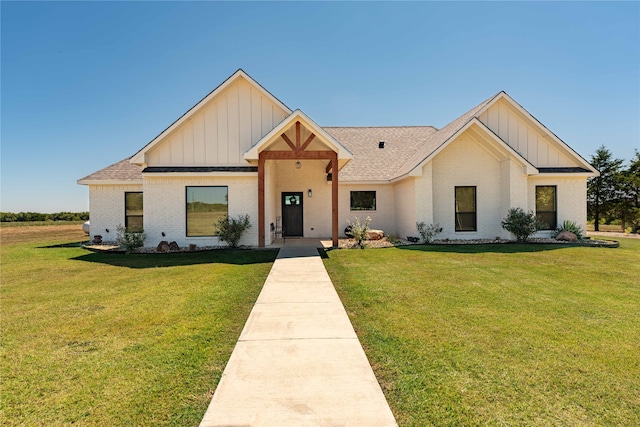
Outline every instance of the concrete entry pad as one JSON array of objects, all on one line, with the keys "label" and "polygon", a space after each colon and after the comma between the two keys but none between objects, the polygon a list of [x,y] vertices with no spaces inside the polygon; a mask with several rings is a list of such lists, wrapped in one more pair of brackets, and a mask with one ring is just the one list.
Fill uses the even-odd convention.
[{"label": "concrete entry pad", "polygon": [[241,426],[355,426],[382,427],[397,425],[345,311],[338,297],[316,249],[307,247],[282,247],[232,354],[200,427]]}]

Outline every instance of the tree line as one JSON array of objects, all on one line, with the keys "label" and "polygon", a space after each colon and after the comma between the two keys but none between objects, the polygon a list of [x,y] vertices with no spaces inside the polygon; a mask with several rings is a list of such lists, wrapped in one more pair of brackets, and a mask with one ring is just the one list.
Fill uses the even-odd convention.
[{"label": "tree line", "polygon": [[85,221],[89,219],[89,212],[66,212],[48,213],[26,212],[13,213],[11,212],[0,212],[0,222],[18,222],[41,221]]},{"label": "tree line", "polygon": [[626,166],[623,159],[614,158],[612,153],[603,145],[597,149],[590,162],[594,167],[600,171],[600,176],[589,178],[587,182],[587,197],[588,219],[594,221],[594,227],[597,232],[601,222],[620,221],[623,230],[631,226],[633,234],[640,232],[640,152],[636,149],[632,158]]}]

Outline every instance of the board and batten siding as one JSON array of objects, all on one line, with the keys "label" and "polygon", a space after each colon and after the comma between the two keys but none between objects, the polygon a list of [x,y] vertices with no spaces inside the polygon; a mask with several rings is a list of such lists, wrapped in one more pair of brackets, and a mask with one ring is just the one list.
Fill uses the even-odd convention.
[{"label": "board and batten siding", "polygon": [[537,167],[570,167],[581,166],[562,148],[541,131],[512,106],[501,100],[479,115],[478,119],[531,163]]},{"label": "board and batten siding", "polygon": [[246,165],[243,154],[286,117],[287,113],[244,79],[239,79],[212,100],[192,117],[181,125],[147,153],[148,166],[181,166]]}]

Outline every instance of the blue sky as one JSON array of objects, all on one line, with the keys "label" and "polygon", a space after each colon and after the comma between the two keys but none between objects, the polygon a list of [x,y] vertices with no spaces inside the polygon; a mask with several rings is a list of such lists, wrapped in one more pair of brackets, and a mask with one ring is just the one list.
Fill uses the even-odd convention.
[{"label": "blue sky", "polygon": [[629,160],[640,145],[640,2],[492,2],[352,3],[94,2],[1,2],[1,211],[79,211],[88,209],[88,189],[75,183],[78,179],[135,153],[236,70],[242,68],[291,109],[300,108],[322,126],[389,125],[433,125],[439,128],[500,90],[504,90],[587,160],[602,143],[617,157]]}]

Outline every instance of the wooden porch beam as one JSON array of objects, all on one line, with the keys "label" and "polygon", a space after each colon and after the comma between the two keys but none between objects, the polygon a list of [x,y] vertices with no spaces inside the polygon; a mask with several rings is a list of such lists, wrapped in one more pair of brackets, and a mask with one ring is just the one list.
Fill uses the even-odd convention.
[{"label": "wooden porch beam", "polygon": [[260,153],[261,157],[263,155],[265,160],[276,159],[284,160],[299,159],[309,159],[313,160],[324,159],[331,159],[333,155],[337,156],[337,153],[330,151],[302,151],[298,152],[294,151],[264,151]]},{"label": "wooden porch beam", "polygon": [[332,151],[331,154],[332,180],[332,245],[337,248],[339,244],[338,239],[338,168],[337,153]]},{"label": "wooden porch beam", "polygon": [[265,159],[264,152],[259,153],[258,168],[258,228],[259,237],[258,247],[265,247],[265,199],[264,194],[265,188],[264,181],[265,163]]},{"label": "wooden porch beam", "polygon": [[329,162],[326,167],[325,169],[325,173],[329,174],[332,170],[332,162]]},{"label": "wooden porch beam", "polygon": [[300,148],[300,151],[303,151],[308,147],[315,137],[315,134],[311,133],[312,134],[308,137]]},{"label": "wooden porch beam", "polygon": [[296,150],[299,150],[300,148],[301,130],[301,125],[299,121],[296,121],[296,142],[295,147],[296,145]]},{"label": "wooden porch beam", "polygon": [[282,139],[286,142],[293,151],[297,151],[296,148],[296,147],[290,139],[285,133],[282,133],[281,135]]}]

